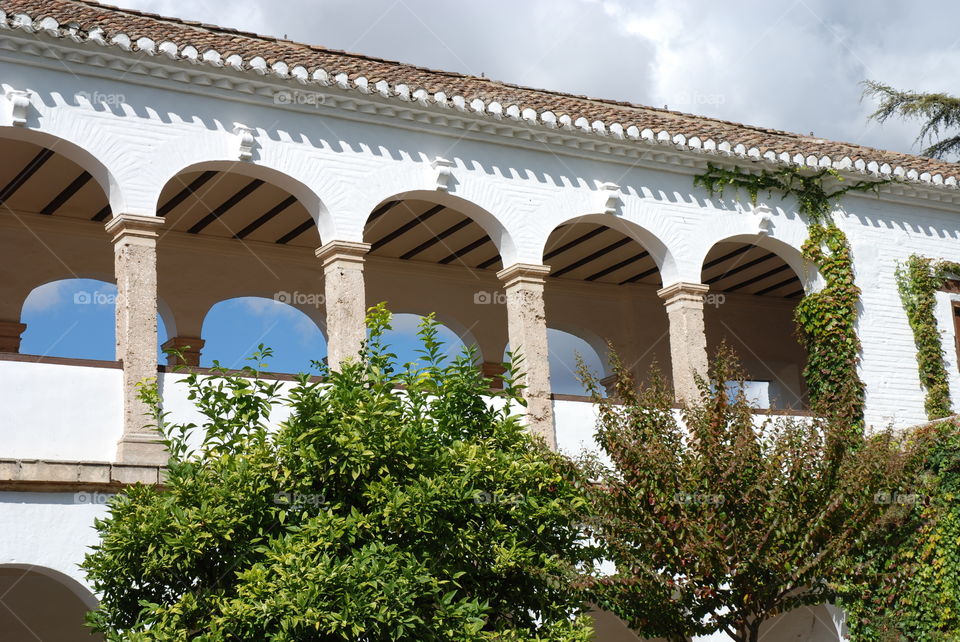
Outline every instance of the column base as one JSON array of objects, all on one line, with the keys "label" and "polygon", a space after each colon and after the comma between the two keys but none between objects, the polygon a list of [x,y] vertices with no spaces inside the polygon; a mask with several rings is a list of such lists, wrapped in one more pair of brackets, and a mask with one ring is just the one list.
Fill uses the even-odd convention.
[{"label": "column base", "polygon": [[160,435],[155,432],[150,433],[135,433],[124,435],[118,442],[118,447],[116,459],[117,463],[151,466],[164,466],[168,463],[169,455],[164,445],[160,440]]},{"label": "column base", "polygon": [[527,397],[527,404],[525,420],[527,430],[533,435],[543,440],[546,446],[551,450],[556,451],[557,447],[556,433],[554,421],[553,402],[549,396],[545,397],[539,395]]}]

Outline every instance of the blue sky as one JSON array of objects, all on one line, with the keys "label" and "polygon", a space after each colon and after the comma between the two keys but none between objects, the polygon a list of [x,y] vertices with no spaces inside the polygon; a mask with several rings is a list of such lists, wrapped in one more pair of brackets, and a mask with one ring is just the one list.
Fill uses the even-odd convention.
[{"label": "blue sky", "polygon": [[[327,353],[326,342],[321,331],[309,317],[291,306],[269,299],[246,297],[219,302],[210,309],[203,323],[202,336],[206,343],[202,352],[201,366],[212,366],[215,359],[226,368],[240,368],[250,363],[248,359],[261,343],[274,350],[274,356],[267,364],[267,370],[284,373],[315,372],[310,361],[323,359]],[[49,356],[103,360],[113,360],[115,356],[115,306],[116,288],[113,284],[87,279],[71,279],[46,284],[34,290],[25,301],[21,321],[27,325],[21,344],[21,353]],[[551,353],[550,364],[554,392],[580,395],[583,390],[575,375],[575,353],[582,353],[594,371],[601,370],[600,359],[585,341],[563,332],[550,330]],[[416,360],[419,344],[415,333],[421,317],[408,314],[395,315],[385,340],[401,363]],[[440,325],[439,335],[451,357],[464,349],[463,343],[452,330]],[[159,346],[169,337],[162,321],[158,319],[158,352],[164,364],[166,359],[159,351]]]}]

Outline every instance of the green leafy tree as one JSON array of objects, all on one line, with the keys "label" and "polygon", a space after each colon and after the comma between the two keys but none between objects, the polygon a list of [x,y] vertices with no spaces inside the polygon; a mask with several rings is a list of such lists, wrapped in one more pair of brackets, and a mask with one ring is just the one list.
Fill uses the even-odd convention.
[{"label": "green leafy tree", "polygon": [[[587,504],[574,467],[532,439],[509,409],[522,400],[508,372],[502,408],[491,408],[488,385],[467,353],[447,363],[432,319],[421,325],[422,365],[392,366],[395,358],[381,342],[390,315],[380,306],[369,317],[370,338],[360,355],[318,385],[304,376],[284,399],[277,384],[258,378],[259,365],[241,376],[188,377],[190,396],[205,419],[201,426],[169,425],[157,411],[171,453],[165,488],[135,485],[118,494],[109,504],[109,516],[95,524],[102,539],[82,564],[102,602],[89,621],[110,640],[313,640],[336,641],[520,640],[587,641],[590,635],[589,619],[581,613],[584,596],[570,585],[592,553],[581,532]],[[290,405],[291,415],[275,432],[267,428],[269,414],[278,402]],[[203,443],[191,451],[189,433],[200,430]],[[157,403],[156,388],[146,387],[145,396]]]},{"label": "green leafy tree", "polygon": [[947,132],[960,129],[960,98],[943,93],[927,93],[898,90],[888,85],[875,81],[864,81],[864,95],[879,99],[879,107],[870,117],[882,123],[892,116],[922,120],[923,124],[917,139],[919,144],[930,143],[923,151],[924,155],[941,158],[960,152],[960,133],[951,135]]},{"label": "green leafy tree", "polygon": [[[757,642],[765,621],[795,608],[836,600],[839,580],[855,581],[858,574],[849,561],[876,538],[909,527],[909,509],[881,498],[897,496],[914,477],[918,448],[908,447],[891,433],[880,433],[846,448],[833,447],[849,432],[849,425],[836,426],[824,419],[773,422],[757,420],[742,393],[732,400],[723,388],[700,380],[700,402],[676,410],[660,376],[637,392],[628,372],[615,358],[614,367],[618,380],[613,397],[603,398],[598,381],[582,370],[599,410],[597,440],[613,466],[595,466],[592,474],[601,480],[593,498],[598,510],[591,523],[607,558],[616,565],[616,574],[595,576],[590,581],[594,602],[618,615],[640,635],[684,642],[693,636],[722,631],[738,642]],[[712,382],[742,381],[735,358],[724,348],[711,366]]]}]

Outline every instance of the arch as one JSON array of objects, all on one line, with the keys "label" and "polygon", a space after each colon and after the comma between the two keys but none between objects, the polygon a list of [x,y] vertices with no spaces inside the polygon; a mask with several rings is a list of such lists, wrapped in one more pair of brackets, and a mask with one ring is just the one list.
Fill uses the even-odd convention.
[{"label": "arch", "polygon": [[[326,355],[326,339],[322,326],[318,323],[320,300],[307,300],[308,294],[303,300],[285,302],[277,299],[257,296],[241,296],[218,301],[207,310],[202,323],[201,337],[205,343],[201,355],[201,366],[210,366],[217,360],[223,368],[238,369],[251,364],[247,360],[261,342],[274,351],[274,357],[266,361],[269,372],[294,373],[313,371],[310,361],[321,361]],[[307,314],[303,309],[312,305],[315,315]]]},{"label": "arch", "polygon": [[[179,176],[193,174],[210,172],[240,176],[270,184],[295,198],[313,220],[318,233],[321,239],[333,237],[334,231],[333,222],[325,204],[314,190],[304,183],[288,174],[276,169],[261,164],[240,162],[228,160],[206,160],[181,167],[171,173],[162,182],[152,198],[160,215],[167,203],[161,202],[165,191]],[[185,189],[192,187],[189,183],[181,186]]]},{"label": "arch", "polygon": [[[112,279],[70,277],[50,280],[33,288],[21,303],[20,321],[27,326],[23,336],[21,352],[30,354],[32,346],[37,346],[31,353],[45,355],[109,361],[115,360],[116,301],[117,289]],[[161,311],[170,307],[158,299],[158,346],[164,342],[175,328],[172,316]],[[82,335],[82,341],[71,343],[70,338]],[[61,325],[55,329],[50,322]],[[55,310],[69,305],[66,310]],[[88,320],[85,328],[83,316]]]},{"label": "arch", "polygon": [[677,279],[678,269],[674,257],[667,246],[654,234],[639,224],[620,217],[607,214],[586,214],[572,217],[560,222],[547,235],[541,248],[541,255],[545,256],[548,252],[551,238],[556,231],[564,226],[570,226],[580,223],[590,223],[609,228],[636,242],[649,254],[661,276],[662,283],[669,283]]},{"label": "arch", "polygon": [[114,173],[109,170],[107,166],[85,148],[64,138],[47,133],[22,127],[10,126],[0,126],[0,138],[32,143],[48,149],[65,157],[90,174],[92,178],[100,187],[106,196],[110,207],[113,212],[125,212],[127,208],[126,198]]},{"label": "arch", "polygon": [[[816,274],[797,249],[779,240],[759,235],[733,235],[715,243],[703,257],[700,280],[711,288],[704,298],[704,319],[709,353],[714,354],[724,342],[737,353],[744,372],[744,392],[752,405],[762,409],[781,410],[804,410],[808,407],[807,393],[803,375],[807,354],[797,337],[794,313],[797,303],[815,282]],[[738,383],[726,382],[729,390],[736,392],[741,389]]]},{"label": "arch", "polygon": [[786,263],[798,277],[803,285],[805,293],[809,293],[822,287],[823,281],[815,265],[803,257],[801,249],[781,239],[759,234],[736,234],[716,239],[703,249],[698,262],[702,266],[707,257],[716,246],[723,243],[737,243],[753,245],[775,254]]},{"label": "arch", "polygon": [[383,212],[384,208],[389,209],[392,203],[400,203],[406,201],[421,201],[443,207],[458,213],[476,223],[491,240],[505,266],[517,262],[518,256],[516,244],[507,229],[494,214],[473,202],[446,192],[425,190],[412,190],[398,193],[381,200],[368,216],[364,224],[364,238],[368,237],[367,232],[371,225],[387,212]]},{"label": "arch", "polygon": [[[392,311],[391,330],[385,333],[384,340],[389,350],[397,355],[396,361],[398,366],[410,361],[422,360],[421,355],[416,354],[416,350],[420,349],[420,344],[416,337],[418,326],[424,316],[416,313]],[[444,344],[446,358],[448,362],[459,356],[465,347],[477,344],[468,331],[466,340],[462,333],[466,331],[465,327],[455,321],[452,325],[435,315],[438,323],[438,337]]]},{"label": "arch", "polygon": [[[477,350],[477,356],[482,359],[483,353],[472,329],[456,317],[444,311],[438,311],[430,310],[438,324],[456,337],[462,347],[476,346]],[[422,320],[426,315],[409,306],[390,307],[391,314],[395,320],[398,316],[415,317]]]},{"label": "arch", "polygon": [[3,597],[4,608],[0,608],[0,630],[13,639],[83,639],[103,640],[101,635],[92,635],[84,623],[86,611],[97,608],[98,602],[94,595],[78,581],[56,570],[39,566],[19,564],[1,564],[0,569],[0,593]]}]

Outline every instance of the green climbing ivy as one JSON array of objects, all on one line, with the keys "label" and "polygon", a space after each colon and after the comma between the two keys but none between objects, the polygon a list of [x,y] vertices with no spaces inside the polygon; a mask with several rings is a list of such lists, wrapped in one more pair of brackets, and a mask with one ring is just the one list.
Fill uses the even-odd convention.
[{"label": "green climbing ivy", "polygon": [[812,406],[820,414],[829,414],[851,426],[851,435],[859,437],[863,424],[864,385],[857,372],[861,345],[855,329],[860,291],[855,283],[851,252],[846,235],[833,221],[832,214],[835,202],[846,193],[876,191],[883,182],[873,181],[847,182],[837,171],[828,168],[812,171],[788,166],[777,170],[764,170],[757,174],[738,169],[727,169],[708,164],[707,172],[695,178],[695,184],[705,187],[710,193],[722,195],[729,188],[746,191],[754,204],[762,191],[796,198],[799,212],[805,217],[808,228],[808,238],[802,247],[802,255],[816,265],[825,282],[825,287],[804,297],[796,308],[795,317],[801,339],[809,355],[804,374]]},{"label": "green climbing ivy", "polygon": [[925,411],[930,420],[951,415],[951,406],[947,370],[945,364],[941,336],[936,323],[935,312],[936,301],[935,294],[945,283],[950,275],[960,275],[960,264],[948,261],[938,261],[912,254],[905,263],[897,266],[896,277],[900,296],[912,330],[917,350],[917,359],[920,381],[926,392]]}]

